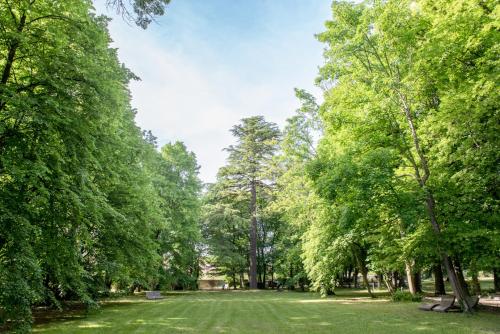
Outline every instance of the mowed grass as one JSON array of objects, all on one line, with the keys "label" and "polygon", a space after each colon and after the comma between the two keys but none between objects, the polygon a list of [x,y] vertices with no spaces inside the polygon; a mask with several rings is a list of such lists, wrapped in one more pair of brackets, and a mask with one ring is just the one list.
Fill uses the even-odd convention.
[{"label": "mowed grass", "polygon": [[34,329],[34,333],[260,333],[384,333],[465,333],[500,333],[500,314],[485,311],[470,315],[458,313],[441,313],[418,311],[418,303],[392,303],[382,296],[375,299],[364,297],[362,293],[342,292],[336,296],[328,298],[320,298],[318,294],[310,293],[263,291],[229,291],[201,292],[169,293],[164,300],[148,301],[142,296],[129,297],[105,303],[101,309],[90,314],[73,320],[58,320],[36,325]]}]

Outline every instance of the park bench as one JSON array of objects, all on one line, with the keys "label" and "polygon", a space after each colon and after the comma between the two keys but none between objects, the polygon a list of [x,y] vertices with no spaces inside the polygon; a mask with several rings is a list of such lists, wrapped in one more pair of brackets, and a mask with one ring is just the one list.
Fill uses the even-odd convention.
[{"label": "park bench", "polygon": [[161,295],[160,291],[147,291],[146,294],[146,298],[150,300],[160,299],[165,298]]},{"label": "park bench", "polygon": [[436,307],[440,305],[448,299],[451,298],[453,299],[451,304],[453,305],[455,297],[453,296],[442,296],[440,302],[434,301],[430,303],[425,303],[420,305],[419,308],[420,310],[429,311],[433,310]]},{"label": "park bench", "polygon": [[[440,302],[426,303],[419,306],[419,310],[443,312],[447,312],[451,310],[458,310],[461,308],[454,305],[455,301],[455,296],[442,296]],[[479,296],[472,296],[470,300],[472,308],[477,308],[479,301]]]},{"label": "park bench", "polygon": [[452,308],[453,308],[455,300],[455,296],[442,296],[441,299],[440,303],[436,306],[432,308],[432,311],[442,312],[446,312]]}]

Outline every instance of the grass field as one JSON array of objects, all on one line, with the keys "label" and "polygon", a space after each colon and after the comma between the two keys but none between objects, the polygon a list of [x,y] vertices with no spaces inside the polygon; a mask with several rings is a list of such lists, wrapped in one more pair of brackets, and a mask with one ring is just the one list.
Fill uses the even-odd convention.
[{"label": "grass field", "polygon": [[418,311],[418,303],[393,303],[381,296],[373,300],[366,297],[361,293],[341,292],[336,296],[324,299],[312,293],[262,291],[220,291],[216,292],[191,292],[169,293],[164,300],[148,301],[141,296],[128,297],[105,303],[101,309],[88,315],[73,315],[73,319],[57,320],[35,325],[34,333],[260,333],[421,333],[500,333],[500,313],[480,312],[473,315],[466,315],[459,313],[441,313]]}]

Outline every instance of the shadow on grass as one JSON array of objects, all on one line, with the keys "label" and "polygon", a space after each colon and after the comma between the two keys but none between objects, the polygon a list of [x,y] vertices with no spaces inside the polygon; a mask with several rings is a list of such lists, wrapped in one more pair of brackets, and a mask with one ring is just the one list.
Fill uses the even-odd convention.
[{"label": "shadow on grass", "polygon": [[[365,290],[338,289],[336,296],[321,299],[318,293],[307,292],[235,291],[170,292],[161,294],[166,297],[161,300],[146,300],[144,294],[103,301],[101,309],[102,315],[86,317],[85,310],[73,310],[66,314],[47,314],[42,322],[37,319],[37,325],[54,321],[54,325],[36,327],[35,332],[66,333],[172,333],[177,332],[200,333],[232,333],[240,331],[247,333],[331,333],[340,328],[345,333],[376,332],[397,333],[472,333],[471,328],[479,329],[473,333],[493,333],[495,316],[484,314],[478,316],[467,316],[418,311],[417,303],[402,302],[398,303],[390,302],[385,291],[376,291],[377,298],[373,299],[369,297]],[[66,324],[58,323],[58,320],[70,321]],[[257,318],[253,318],[248,314],[254,314]]]}]

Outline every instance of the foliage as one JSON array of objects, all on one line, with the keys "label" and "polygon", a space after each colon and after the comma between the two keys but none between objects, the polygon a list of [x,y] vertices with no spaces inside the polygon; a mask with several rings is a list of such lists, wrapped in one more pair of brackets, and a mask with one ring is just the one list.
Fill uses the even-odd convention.
[{"label": "foliage", "polygon": [[395,302],[409,301],[414,302],[419,302],[423,299],[421,294],[412,294],[406,291],[402,291],[401,290],[394,292],[391,296],[391,300]]},{"label": "foliage", "polygon": [[[327,30],[317,38],[328,45],[325,54],[326,63],[320,70],[319,84],[327,88],[321,111],[325,132],[318,149],[318,156],[308,169],[317,193],[333,205],[338,233],[330,235],[331,245],[341,240],[357,243],[366,253],[370,268],[386,275],[405,269],[411,289],[414,273],[426,264],[430,265],[438,255],[445,265],[455,293],[460,300],[466,298],[467,292],[461,276],[461,265],[471,263],[475,271],[481,262],[485,271],[498,265],[485,250],[497,258],[498,220],[495,208],[498,203],[496,195],[486,190],[499,181],[489,168],[495,169],[498,153],[489,150],[490,145],[497,146],[497,134],[496,93],[489,88],[498,80],[498,71],[494,70],[498,52],[495,41],[495,5],[491,2],[481,4],[464,1],[450,2],[396,1],[360,3],[333,2],[333,19],[326,24]],[[333,252],[352,251],[348,246],[330,251],[327,256],[334,257]],[[472,243],[484,245],[484,249],[473,249]],[[481,135],[473,130],[476,126],[482,128]],[[474,195],[468,192],[468,187],[475,188]],[[466,159],[468,155],[475,157],[475,162]],[[393,291],[390,280],[386,280],[389,289]],[[325,238],[319,232],[314,238]],[[476,161],[484,161],[480,168]]]},{"label": "foliage", "polygon": [[170,0],[106,0],[107,6],[113,8],[127,20],[132,20],[139,26],[145,30],[152,21],[153,21],[155,16],[160,16],[165,14],[165,8],[170,2]]},{"label": "foliage", "polygon": [[[31,306],[37,303],[59,307],[63,300],[78,300],[90,307],[94,305],[96,298],[113,288],[132,289],[136,286],[147,287],[159,279],[162,255],[166,248],[182,245],[183,258],[191,259],[177,264],[177,271],[189,272],[196,255],[186,255],[196,241],[197,199],[198,184],[194,159],[180,143],[165,147],[163,157],[144,138],[134,122],[135,113],[129,102],[128,81],[137,78],[117,60],[116,50],[109,48],[110,38],[106,29],[108,19],[90,14],[90,2],[73,0],[55,2],[33,1],[2,1],[0,8],[0,69],[2,74],[0,85],[0,303],[7,319],[21,332],[28,330],[31,322]],[[171,186],[160,200],[157,192],[162,179]],[[157,231],[174,234],[175,238],[158,240]],[[169,173],[165,175],[153,167],[158,161]],[[173,219],[174,207],[188,212]],[[174,188],[180,195],[171,193]]]}]

